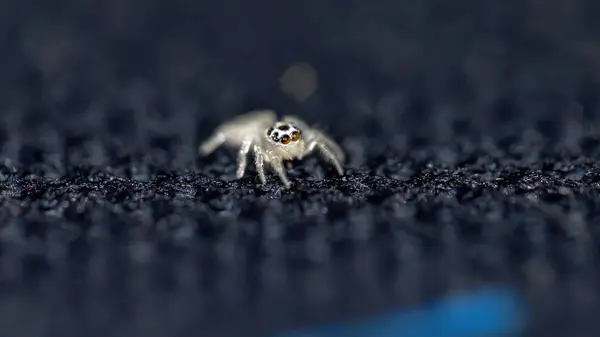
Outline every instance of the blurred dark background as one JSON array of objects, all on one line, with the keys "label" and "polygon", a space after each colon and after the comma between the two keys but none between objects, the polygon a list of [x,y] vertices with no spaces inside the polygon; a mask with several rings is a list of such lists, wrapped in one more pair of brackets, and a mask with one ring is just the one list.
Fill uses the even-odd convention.
[{"label": "blurred dark background", "polygon": [[[441,295],[492,284],[510,285],[526,297],[534,312],[526,336],[597,336],[600,293],[597,264],[599,154],[600,2],[591,0],[506,0],[500,1],[382,0],[374,1],[340,0],[266,1],[221,0],[39,1],[0,1],[0,299],[0,324],[3,336],[258,336],[308,324],[354,319],[398,308],[414,308]],[[197,147],[222,120],[259,107],[296,115],[329,131],[348,153],[347,174],[343,180],[318,158],[311,158],[288,170],[295,187],[286,192],[273,177],[267,186],[257,186],[253,166],[242,181],[234,182],[235,151],[220,150],[208,158],[198,158]]]}]

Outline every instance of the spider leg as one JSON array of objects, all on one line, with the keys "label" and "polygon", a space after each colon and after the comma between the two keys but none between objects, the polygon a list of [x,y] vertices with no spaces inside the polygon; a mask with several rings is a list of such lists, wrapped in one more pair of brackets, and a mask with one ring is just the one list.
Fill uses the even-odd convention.
[{"label": "spider leg", "polygon": [[277,161],[275,161],[271,163],[271,164],[273,168],[278,175],[280,179],[283,183],[287,189],[289,189],[291,185],[291,184],[287,177],[281,162]]},{"label": "spider leg", "polygon": [[311,140],[308,145],[303,154],[303,156],[305,156],[313,152],[318,143],[318,141],[316,140]]},{"label": "spider leg", "polygon": [[237,160],[238,164],[236,174],[237,179],[241,179],[244,175],[247,165],[247,156],[250,149],[252,143],[252,139],[248,138],[243,141],[238,153],[238,158]]},{"label": "spider leg", "polygon": [[225,134],[222,132],[217,132],[212,135],[205,141],[200,145],[199,150],[201,154],[205,156],[210,154],[224,143],[226,139]]},{"label": "spider leg", "polygon": [[331,161],[339,175],[344,175],[344,173],[340,160],[330,148],[326,145],[316,140],[315,140],[310,143],[307,151],[313,151],[316,147],[320,151],[321,155],[330,161]]},{"label": "spider leg", "polygon": [[259,145],[254,145],[253,148],[255,162],[255,166],[260,180],[262,184],[266,184],[266,179],[264,171],[264,160],[263,156],[262,149]]},{"label": "spider leg", "polygon": [[341,148],[335,141],[330,138],[326,136],[321,132],[317,131],[315,131],[317,135],[316,138],[332,152],[340,163],[343,163],[345,160],[345,156],[344,152]]},{"label": "spider leg", "polygon": [[[314,141],[318,141],[328,147],[331,152],[335,155],[339,162],[345,162],[345,155],[342,149],[334,140],[329,137],[325,135],[325,133],[316,127],[311,127],[305,122],[301,119],[295,116],[291,115],[286,115],[281,119],[285,122],[291,123],[295,125],[305,132],[309,144]],[[314,150],[316,144],[308,148],[302,155],[307,155]]]}]

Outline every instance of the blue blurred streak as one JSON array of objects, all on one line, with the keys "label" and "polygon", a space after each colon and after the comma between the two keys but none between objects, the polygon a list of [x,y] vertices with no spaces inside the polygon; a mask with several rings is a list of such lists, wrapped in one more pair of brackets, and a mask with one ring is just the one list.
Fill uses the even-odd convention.
[{"label": "blue blurred streak", "polygon": [[525,308],[514,292],[506,290],[494,289],[462,295],[449,297],[434,303],[428,307],[411,311],[398,311],[358,322],[317,327],[298,331],[279,334],[273,337],[437,337],[478,337],[491,336],[498,337],[518,334],[522,328],[526,317]]}]

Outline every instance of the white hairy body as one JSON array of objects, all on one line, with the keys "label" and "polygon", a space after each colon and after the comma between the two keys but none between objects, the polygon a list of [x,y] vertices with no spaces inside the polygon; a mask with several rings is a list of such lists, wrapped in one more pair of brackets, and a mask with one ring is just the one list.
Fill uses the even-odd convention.
[{"label": "white hairy body", "polygon": [[344,153],[340,146],[322,132],[312,128],[295,116],[284,116],[279,122],[274,110],[255,110],[235,118],[218,126],[211,136],[200,145],[200,154],[207,155],[223,145],[239,149],[238,153],[236,178],[241,179],[244,175],[246,170],[248,153],[252,150],[254,157],[254,161],[261,183],[266,184],[265,169],[265,164],[269,165],[279,177],[285,187],[289,188],[291,184],[284,170],[283,161],[288,161],[296,159],[302,159],[316,150],[333,164],[339,174],[343,175],[342,165],[345,159]]}]

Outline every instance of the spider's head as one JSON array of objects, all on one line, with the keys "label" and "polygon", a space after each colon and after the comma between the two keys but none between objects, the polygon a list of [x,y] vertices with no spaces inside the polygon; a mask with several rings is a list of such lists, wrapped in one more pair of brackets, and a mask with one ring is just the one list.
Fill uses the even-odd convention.
[{"label": "spider's head", "polygon": [[302,138],[302,131],[294,125],[289,123],[279,122],[266,130],[266,136],[269,142],[288,154],[292,157],[299,157],[304,151],[304,141]]}]

